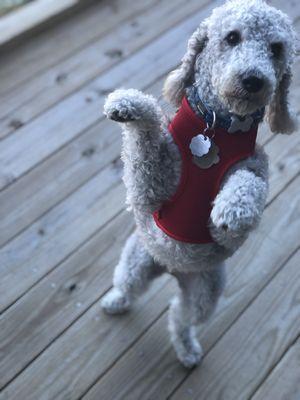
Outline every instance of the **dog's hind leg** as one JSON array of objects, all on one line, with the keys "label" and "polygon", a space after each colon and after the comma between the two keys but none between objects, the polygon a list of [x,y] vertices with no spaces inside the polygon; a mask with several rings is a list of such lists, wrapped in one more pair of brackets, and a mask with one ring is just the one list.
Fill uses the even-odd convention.
[{"label": "dog's hind leg", "polygon": [[200,363],[202,356],[202,348],[196,337],[196,325],[206,321],[214,311],[219,297],[224,286],[224,265],[219,265],[211,270],[197,273],[180,273],[175,275],[178,281],[181,293],[172,300],[169,312],[169,329],[171,336],[171,340],[178,358],[185,367],[192,368]]},{"label": "dog's hind leg", "polygon": [[119,314],[128,311],[134,298],[146,290],[151,280],[157,277],[165,271],[165,269],[157,264],[145,249],[135,232],[128,239],[123,249],[119,262],[115,268],[113,280],[113,287],[103,298],[101,303],[103,310],[109,314]]}]

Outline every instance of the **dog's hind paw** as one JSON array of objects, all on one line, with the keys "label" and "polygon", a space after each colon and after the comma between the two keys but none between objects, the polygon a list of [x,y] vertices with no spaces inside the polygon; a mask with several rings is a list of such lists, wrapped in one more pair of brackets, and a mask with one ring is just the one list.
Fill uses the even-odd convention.
[{"label": "dog's hind paw", "polygon": [[130,302],[128,298],[128,296],[124,295],[120,290],[116,288],[112,288],[102,299],[101,302],[101,306],[106,313],[109,314],[122,314],[126,312],[130,309]]},{"label": "dog's hind paw", "polygon": [[197,340],[192,340],[188,342],[190,343],[185,343],[183,342],[179,343],[177,342],[174,346],[177,356],[179,360],[185,368],[186,368],[190,369],[195,367],[200,364],[201,361],[203,356],[203,352],[201,346]]}]

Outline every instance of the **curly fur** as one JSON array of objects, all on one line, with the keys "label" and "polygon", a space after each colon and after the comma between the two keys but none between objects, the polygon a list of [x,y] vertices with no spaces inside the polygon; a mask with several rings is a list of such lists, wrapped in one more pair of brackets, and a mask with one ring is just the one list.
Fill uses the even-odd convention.
[{"label": "curly fur", "polygon": [[[177,278],[180,290],[178,295],[172,302],[169,315],[169,328],[173,345],[180,361],[187,367],[192,367],[201,361],[202,351],[195,334],[195,326],[200,322],[204,322],[212,313],[224,286],[224,261],[236,251],[259,222],[265,205],[268,189],[268,162],[264,152],[258,145],[253,156],[234,165],[224,177],[220,190],[214,201],[210,219],[210,230],[215,242],[201,245],[179,242],[166,235],[154,222],[152,213],[176,192],[180,180],[181,166],[180,153],[167,129],[168,119],[163,113],[155,98],[133,89],[120,89],[109,95],[105,104],[104,111],[108,118],[120,122],[123,129],[123,142],[124,180],[127,190],[127,202],[134,214],[137,228],[135,233],[128,239],[114,274],[114,288],[103,298],[102,305],[107,313],[120,313],[128,310],[134,298],[146,289],[152,279],[166,271]],[[288,105],[288,90],[291,79],[291,71],[295,50],[295,35],[289,20],[283,13],[269,6],[263,0],[229,0],[202,23],[189,40],[187,52],[178,68],[169,75],[164,86],[164,93],[167,99],[177,107],[185,94],[196,112],[191,86],[196,86],[200,96],[205,104],[220,114],[233,113],[244,116],[264,106],[268,107],[267,117],[272,131],[289,133],[296,129],[296,123]],[[265,86],[257,93],[246,93],[242,85],[243,77],[253,75],[263,80]],[[237,46],[229,46],[225,39],[230,31],[240,31],[241,41]],[[282,54],[277,58],[272,52],[272,43],[282,43]]]}]

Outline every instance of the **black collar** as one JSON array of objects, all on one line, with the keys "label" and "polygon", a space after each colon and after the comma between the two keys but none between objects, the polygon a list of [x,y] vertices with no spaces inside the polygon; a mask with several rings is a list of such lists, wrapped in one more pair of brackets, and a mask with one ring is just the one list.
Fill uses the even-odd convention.
[{"label": "black collar", "polygon": [[253,122],[252,125],[258,125],[263,120],[265,112],[265,107],[258,110],[254,113],[246,117],[240,117],[234,114],[230,113],[226,116],[222,116],[218,115],[212,110],[207,107],[203,102],[199,96],[197,88],[193,86],[192,94],[198,111],[204,119],[208,127],[217,127],[226,129],[228,131],[232,124],[233,119],[235,120],[239,120],[242,122],[248,117],[252,118]]}]

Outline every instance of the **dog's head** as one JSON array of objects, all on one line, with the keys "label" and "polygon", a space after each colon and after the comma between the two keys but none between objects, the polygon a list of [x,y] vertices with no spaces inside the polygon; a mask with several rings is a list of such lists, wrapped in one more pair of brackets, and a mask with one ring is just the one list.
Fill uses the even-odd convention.
[{"label": "dog's head", "polygon": [[291,79],[291,67],[294,59],[296,36],[289,18],[280,11],[268,5],[262,0],[228,0],[224,5],[214,10],[211,16],[204,21],[194,33],[188,43],[188,49],[179,67],[168,76],[164,88],[164,94],[169,101],[178,106],[185,92],[185,88],[195,82],[204,101],[217,105],[221,108],[242,116],[253,113],[258,109],[267,106],[267,117],[272,131],[290,133],[296,129],[296,121],[290,112],[288,104],[288,91]]}]

